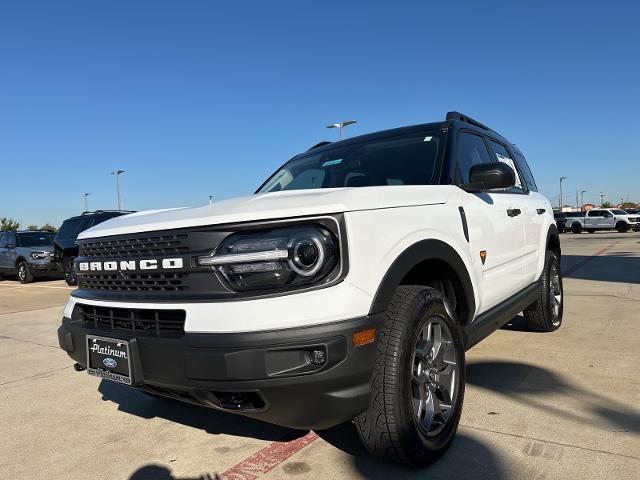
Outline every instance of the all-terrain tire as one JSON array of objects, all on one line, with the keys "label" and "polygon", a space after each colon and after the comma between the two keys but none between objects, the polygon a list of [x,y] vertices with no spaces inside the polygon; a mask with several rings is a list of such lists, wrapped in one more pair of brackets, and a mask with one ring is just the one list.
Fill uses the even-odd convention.
[{"label": "all-terrain tire", "polygon": [[18,264],[18,279],[21,284],[25,284],[33,282],[33,276],[29,270],[27,263],[28,262],[22,261]]},{"label": "all-terrain tire", "polygon": [[620,233],[625,233],[629,231],[630,229],[630,225],[625,222],[620,221],[620,222],[617,223],[615,229]]},{"label": "all-terrain tire", "polygon": [[[563,292],[562,277],[558,255],[553,251],[547,250],[545,258],[545,263],[542,275],[539,284],[539,289],[538,298],[535,302],[525,309],[523,313],[529,329],[533,331],[544,332],[551,332],[556,330],[561,326],[563,313]],[[556,306],[553,296],[559,302]]]},{"label": "all-terrain tire", "polygon": [[[370,401],[367,410],[355,419],[356,428],[363,444],[373,454],[395,462],[419,466],[425,466],[437,460],[451,444],[458,426],[463,403],[465,382],[464,345],[459,326],[446,300],[438,290],[422,286],[399,286],[396,291],[386,312],[386,319],[379,333],[376,360],[372,380]],[[422,329],[432,320],[444,324],[451,335],[447,348],[450,352],[454,349],[456,357],[455,394],[450,406],[448,420],[440,423],[440,429],[431,436],[424,432],[414,408],[414,390],[416,341],[420,341]]]}]

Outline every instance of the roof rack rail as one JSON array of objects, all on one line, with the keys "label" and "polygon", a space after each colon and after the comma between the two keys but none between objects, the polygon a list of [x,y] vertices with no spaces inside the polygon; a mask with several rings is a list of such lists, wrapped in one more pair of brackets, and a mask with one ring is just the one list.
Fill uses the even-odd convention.
[{"label": "roof rack rail", "polygon": [[327,141],[322,141],[318,143],[309,148],[307,151],[309,151],[323,146],[331,144],[333,142]]},{"label": "roof rack rail", "polygon": [[125,210],[116,210],[118,209],[111,210],[106,210],[98,209],[100,210],[90,211],[85,211],[80,215],[88,215],[102,213],[111,213],[115,212],[120,213],[136,213],[135,211]]},{"label": "roof rack rail", "polygon": [[452,111],[453,112],[448,112],[446,116],[446,120],[456,120],[470,124],[489,131],[493,131],[492,129],[468,116],[464,114],[458,112]]}]

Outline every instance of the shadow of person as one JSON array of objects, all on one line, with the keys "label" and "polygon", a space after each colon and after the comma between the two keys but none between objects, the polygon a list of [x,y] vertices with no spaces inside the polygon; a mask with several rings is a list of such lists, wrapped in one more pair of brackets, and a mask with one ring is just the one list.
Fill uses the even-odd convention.
[{"label": "shadow of person", "polygon": [[308,432],[278,426],[232,413],[222,412],[209,408],[169,399],[151,397],[136,389],[107,380],[102,380],[97,390],[102,394],[102,400],[116,403],[120,411],[146,419],[158,417],[174,422],[203,430],[211,434],[227,434],[273,441],[289,441],[303,436]]},{"label": "shadow of person", "polygon": [[163,466],[154,464],[150,464],[142,467],[137,470],[130,476],[128,480],[218,480],[218,476],[212,476],[208,474],[205,474],[198,477],[174,477],[171,470]]},{"label": "shadow of person", "polygon": [[456,478],[472,480],[498,480],[508,477],[501,467],[495,454],[485,445],[465,433],[458,431],[450,448],[438,461],[425,468],[416,468],[394,464],[375,457],[367,452],[358,437],[355,427],[352,423],[346,423],[327,430],[316,432],[323,440],[351,456],[354,467],[364,478],[385,480],[401,478],[406,479],[435,479]]},{"label": "shadow of person", "polygon": [[[541,367],[514,362],[496,361],[482,361],[467,363],[467,382],[478,387],[504,394],[525,404],[548,413],[580,423],[593,423],[593,414],[615,428],[640,434],[640,411],[627,406],[614,399],[601,394],[586,390],[571,383],[557,374]],[[540,399],[540,395],[548,393],[562,395],[573,401],[580,401],[584,405],[579,409],[562,409]],[[561,406],[563,402],[553,402]]]}]

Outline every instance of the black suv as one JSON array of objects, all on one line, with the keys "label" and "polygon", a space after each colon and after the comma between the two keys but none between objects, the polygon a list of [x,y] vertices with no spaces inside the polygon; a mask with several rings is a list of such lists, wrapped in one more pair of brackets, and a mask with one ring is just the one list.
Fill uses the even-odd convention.
[{"label": "black suv", "polygon": [[85,212],[79,216],[73,217],[64,221],[59,231],[54,240],[54,260],[64,272],[66,282],[70,285],[76,285],[77,281],[75,273],[73,269],[73,261],[78,254],[78,246],[76,242],[78,235],[83,231],[93,226],[101,223],[109,219],[131,213],[133,211],[103,210],[99,210],[94,212]]}]

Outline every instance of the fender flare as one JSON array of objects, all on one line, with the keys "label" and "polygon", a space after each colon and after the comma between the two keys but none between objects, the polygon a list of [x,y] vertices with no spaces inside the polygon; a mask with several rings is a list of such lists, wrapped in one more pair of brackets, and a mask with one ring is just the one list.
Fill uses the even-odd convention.
[{"label": "fender flare", "polygon": [[555,224],[551,224],[548,230],[546,237],[545,245],[545,249],[547,249],[550,244],[551,238],[553,237],[555,242],[557,243],[557,250],[561,257],[561,247],[559,233],[556,225]]},{"label": "fender flare", "polygon": [[423,261],[432,260],[440,260],[447,264],[458,277],[464,296],[468,318],[460,319],[463,324],[467,324],[475,313],[476,306],[473,287],[467,268],[459,255],[451,246],[442,241],[434,239],[427,239],[415,243],[402,252],[394,261],[385,274],[376,292],[370,310],[370,315],[386,310],[397,287],[410,270]]}]

